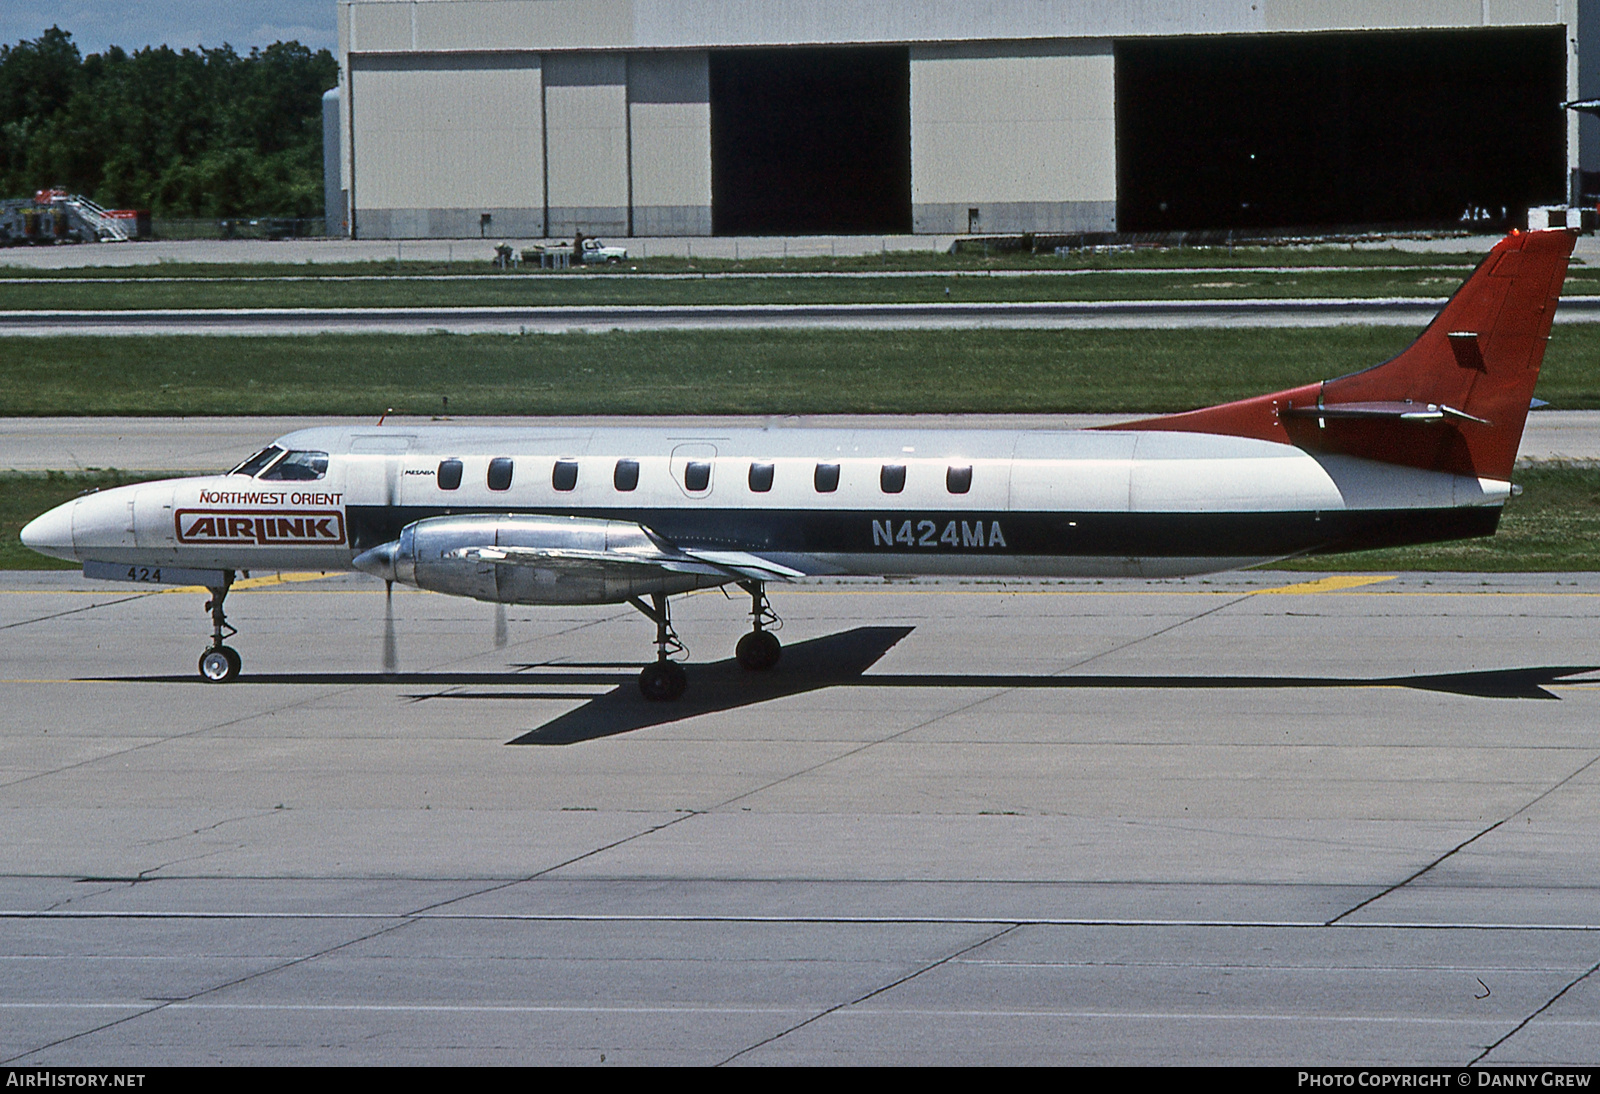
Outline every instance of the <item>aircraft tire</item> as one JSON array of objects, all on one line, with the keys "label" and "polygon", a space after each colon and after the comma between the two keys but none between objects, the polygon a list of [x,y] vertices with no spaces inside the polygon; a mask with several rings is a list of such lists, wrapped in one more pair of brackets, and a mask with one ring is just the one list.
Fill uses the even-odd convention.
[{"label": "aircraft tire", "polygon": [[768,671],[776,665],[781,657],[782,647],[777,637],[768,631],[753,631],[744,635],[736,645],[735,658],[745,670],[755,672]]},{"label": "aircraft tire", "polygon": [[221,646],[206,650],[199,660],[198,668],[201,676],[209,682],[224,683],[236,679],[240,674],[242,663],[240,655],[230,647]]},{"label": "aircraft tire", "polygon": [[645,667],[641,672],[639,678],[639,686],[641,693],[646,700],[655,702],[676,700],[682,696],[687,687],[687,676],[683,669],[675,663],[666,661],[658,661]]}]

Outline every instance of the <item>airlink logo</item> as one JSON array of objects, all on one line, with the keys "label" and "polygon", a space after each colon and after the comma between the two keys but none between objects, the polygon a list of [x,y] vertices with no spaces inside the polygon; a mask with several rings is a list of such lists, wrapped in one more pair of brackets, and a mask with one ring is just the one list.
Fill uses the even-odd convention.
[{"label": "airlink logo", "polygon": [[177,541],[186,544],[332,545],[345,543],[343,515],[337,511],[324,510],[266,513],[252,512],[182,509],[175,513]]}]

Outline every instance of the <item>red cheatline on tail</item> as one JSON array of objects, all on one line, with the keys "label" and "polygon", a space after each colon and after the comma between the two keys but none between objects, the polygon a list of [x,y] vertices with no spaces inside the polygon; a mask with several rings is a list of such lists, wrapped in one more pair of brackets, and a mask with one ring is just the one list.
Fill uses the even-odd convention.
[{"label": "red cheatline on tail", "polygon": [[1218,406],[1107,427],[1119,430],[1165,430],[1251,437],[1294,445],[1312,452],[1340,453],[1400,465],[1501,480],[1509,480],[1576,235],[1568,230],[1514,233],[1500,241],[1412,346],[1388,362],[1351,375]]}]

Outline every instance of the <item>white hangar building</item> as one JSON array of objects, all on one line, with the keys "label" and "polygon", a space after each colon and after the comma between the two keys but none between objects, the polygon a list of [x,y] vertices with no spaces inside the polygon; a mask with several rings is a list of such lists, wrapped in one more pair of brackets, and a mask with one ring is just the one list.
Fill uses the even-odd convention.
[{"label": "white hangar building", "polygon": [[[1507,210],[1568,200],[1583,182],[1578,117],[1559,105],[1580,95],[1580,80],[1580,0],[677,0],[339,0],[341,178],[351,234],[364,238],[784,234],[1141,231],[1455,221],[1467,209]],[[1600,0],[1581,0],[1599,18]]]}]

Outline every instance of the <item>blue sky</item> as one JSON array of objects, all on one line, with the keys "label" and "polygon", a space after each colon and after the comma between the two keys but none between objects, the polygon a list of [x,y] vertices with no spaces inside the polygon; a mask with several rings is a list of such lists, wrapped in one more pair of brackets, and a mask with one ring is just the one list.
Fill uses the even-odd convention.
[{"label": "blue sky", "polygon": [[0,5],[0,42],[10,44],[37,37],[52,24],[70,32],[83,54],[100,51],[113,44],[129,49],[165,44],[177,48],[231,44],[240,53],[281,40],[296,40],[313,48],[335,49],[336,0],[156,0],[147,4],[122,0],[8,0]]}]

